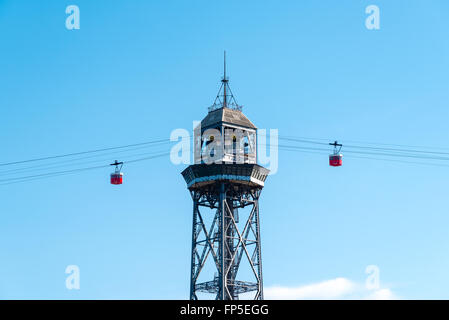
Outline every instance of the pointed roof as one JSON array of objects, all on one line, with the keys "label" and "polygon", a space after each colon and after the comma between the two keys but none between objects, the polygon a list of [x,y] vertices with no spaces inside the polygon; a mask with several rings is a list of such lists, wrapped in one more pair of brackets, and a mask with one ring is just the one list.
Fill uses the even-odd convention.
[{"label": "pointed roof", "polygon": [[206,117],[201,121],[201,127],[203,128],[210,127],[217,124],[226,123],[253,129],[258,129],[240,110],[232,109],[225,107],[224,107],[210,111]]},{"label": "pointed roof", "polygon": [[242,112],[242,106],[238,105],[229,85],[229,80],[226,75],[226,50],[224,53],[224,73],[221,81],[222,83],[213,105],[208,108],[209,113],[201,122],[201,128],[209,128],[217,125],[218,124],[229,124],[252,129],[258,129]]}]

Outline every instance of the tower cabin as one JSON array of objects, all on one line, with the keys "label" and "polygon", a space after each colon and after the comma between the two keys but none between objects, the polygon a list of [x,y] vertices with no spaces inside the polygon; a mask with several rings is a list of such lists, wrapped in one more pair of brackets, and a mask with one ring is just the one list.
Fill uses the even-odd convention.
[{"label": "tower cabin", "polygon": [[228,84],[229,80],[226,76],[226,68],[221,82],[221,86],[213,105],[209,107],[208,114],[194,130],[195,144],[195,163],[200,164],[204,163],[209,164],[213,163],[232,164],[257,164],[257,128],[242,112],[242,106],[238,105]]},{"label": "tower cabin", "polygon": [[257,160],[257,128],[240,110],[222,106],[209,112],[208,115],[202,120],[200,125],[195,130],[195,163],[208,163],[241,164],[245,163],[252,164],[256,164]]}]

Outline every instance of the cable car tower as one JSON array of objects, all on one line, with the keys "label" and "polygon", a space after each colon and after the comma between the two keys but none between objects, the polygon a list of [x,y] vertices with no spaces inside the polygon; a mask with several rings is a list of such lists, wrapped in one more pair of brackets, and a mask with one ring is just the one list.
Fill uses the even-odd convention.
[{"label": "cable car tower", "polygon": [[190,299],[195,300],[205,297],[213,297],[218,300],[237,300],[242,293],[244,299],[263,300],[263,288],[259,212],[259,197],[269,170],[257,164],[257,128],[242,112],[242,107],[237,104],[231,91],[226,73],[226,55],[224,61],[224,74],[219,92],[214,103],[209,109],[207,115],[194,130],[194,164],[185,169],[182,173],[193,200],[193,216],[191,266]]}]

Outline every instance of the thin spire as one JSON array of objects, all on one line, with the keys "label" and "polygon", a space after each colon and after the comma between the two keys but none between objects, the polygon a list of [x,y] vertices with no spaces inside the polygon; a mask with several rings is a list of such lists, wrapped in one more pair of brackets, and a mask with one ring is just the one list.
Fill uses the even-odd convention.
[{"label": "thin spire", "polygon": [[223,81],[223,86],[224,92],[223,90],[224,95],[223,100],[223,107],[227,107],[227,83],[228,81],[226,77],[226,51],[224,51],[224,73],[222,83]]},{"label": "thin spire", "polygon": [[213,105],[208,108],[209,112],[213,111],[219,108],[225,107],[240,111],[242,110],[242,106],[238,105],[229,86],[229,80],[226,73],[227,72],[226,59],[226,51],[224,51],[223,77],[221,81],[222,83]]},{"label": "thin spire", "polygon": [[226,81],[226,51],[224,51],[224,78]]}]

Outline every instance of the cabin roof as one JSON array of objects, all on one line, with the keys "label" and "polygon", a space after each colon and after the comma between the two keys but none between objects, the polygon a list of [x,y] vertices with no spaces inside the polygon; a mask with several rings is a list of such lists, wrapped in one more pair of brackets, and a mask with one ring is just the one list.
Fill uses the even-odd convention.
[{"label": "cabin roof", "polygon": [[241,111],[225,107],[221,107],[221,108],[211,111],[208,114],[201,122],[201,127],[203,128],[210,127],[216,124],[222,123],[226,123],[244,127],[254,129],[258,129]]}]

